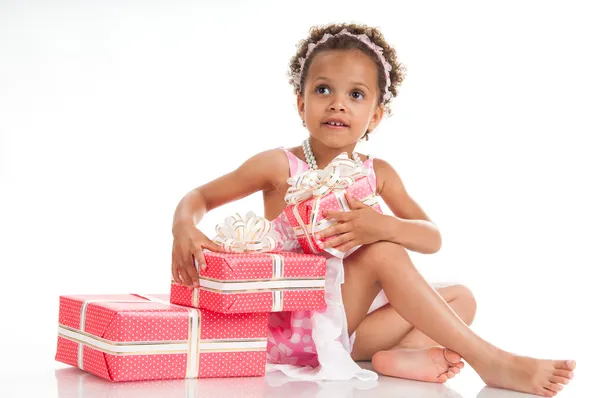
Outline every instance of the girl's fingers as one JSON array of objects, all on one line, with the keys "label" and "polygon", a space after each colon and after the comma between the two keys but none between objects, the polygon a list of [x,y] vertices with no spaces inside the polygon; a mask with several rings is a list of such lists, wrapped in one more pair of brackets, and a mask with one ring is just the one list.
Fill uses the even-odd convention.
[{"label": "girl's fingers", "polygon": [[177,264],[177,260],[176,262],[177,255],[175,251],[175,246],[172,251],[172,275],[173,279],[177,284],[181,284],[181,278],[180,280]]},{"label": "girl's fingers", "polygon": [[330,219],[334,218],[339,221],[347,221],[351,218],[351,213],[347,211],[327,211],[326,214],[326,219]]},{"label": "girl's fingers", "polygon": [[188,267],[189,260],[185,259],[185,257],[181,255],[182,251],[178,250],[173,254],[174,260],[173,259],[174,267],[174,273],[175,281],[178,281],[178,283],[188,286],[191,286],[191,281],[184,270],[187,265]]},{"label": "girl's fingers", "polygon": [[193,267],[197,267],[198,272],[202,270],[206,269],[206,264],[203,252],[202,250],[199,250],[194,253],[194,257],[196,261],[196,262]]},{"label": "girl's fingers", "polygon": [[211,251],[216,252],[223,252],[223,251],[220,245],[217,244],[211,240],[207,238],[202,244],[204,247]]},{"label": "girl's fingers", "polygon": [[356,199],[349,194],[347,192],[346,195],[347,201],[351,209],[359,209],[365,207],[366,205],[362,202]]},{"label": "girl's fingers", "polygon": [[186,268],[188,275],[191,277],[192,281],[194,287],[199,287],[199,273],[200,271],[205,269],[206,267],[204,257],[202,254],[198,254],[199,258],[194,255],[195,258],[194,265]]},{"label": "girl's fingers", "polygon": [[186,267],[184,271],[187,275],[191,282],[190,285],[192,287],[199,287],[199,279],[198,272],[195,267]]},{"label": "girl's fingers", "polygon": [[322,239],[330,236],[339,235],[350,231],[350,224],[348,223],[339,223],[335,225],[315,234],[315,235],[318,239]]},{"label": "girl's fingers", "polygon": [[325,238],[336,234],[335,231],[336,226],[331,226],[320,232],[317,232],[314,236],[318,239],[323,239]]},{"label": "girl's fingers", "polygon": [[186,272],[183,270],[189,266],[193,265],[193,257],[192,259],[190,254],[190,256],[184,256],[180,254],[177,263],[178,270],[180,275],[180,277],[184,283],[184,284],[189,285],[191,284],[191,280],[186,280],[187,276]]},{"label": "girl's fingers", "polygon": [[334,247],[338,250],[342,252],[345,252],[358,245],[359,243],[353,240],[352,240],[345,243],[339,247]]},{"label": "girl's fingers", "polygon": [[188,286],[192,286],[192,281],[186,270],[187,270],[187,267],[183,267],[185,268],[179,268],[179,273],[184,285]]},{"label": "girl's fingers", "polygon": [[353,239],[353,234],[349,233],[345,233],[323,243],[323,247],[336,247],[343,244],[348,241],[349,241]]},{"label": "girl's fingers", "polygon": [[174,261],[173,263],[172,261],[172,276],[174,281],[178,284],[182,284],[182,282],[179,276],[179,274],[177,266]]}]

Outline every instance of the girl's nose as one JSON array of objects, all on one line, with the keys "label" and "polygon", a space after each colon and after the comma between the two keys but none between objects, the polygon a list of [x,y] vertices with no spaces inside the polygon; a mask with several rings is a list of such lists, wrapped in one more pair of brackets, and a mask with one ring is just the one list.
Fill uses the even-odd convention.
[{"label": "girl's nose", "polygon": [[345,106],[342,101],[337,101],[337,100],[333,102],[332,103],[330,106],[330,110],[333,111],[345,111]]},{"label": "girl's nose", "polygon": [[343,98],[339,96],[334,96],[331,103],[329,107],[331,111],[345,111],[346,109]]}]

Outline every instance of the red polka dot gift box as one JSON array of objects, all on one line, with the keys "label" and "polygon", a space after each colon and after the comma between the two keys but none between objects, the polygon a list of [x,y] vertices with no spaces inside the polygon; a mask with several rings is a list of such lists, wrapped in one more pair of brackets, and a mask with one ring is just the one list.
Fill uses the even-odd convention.
[{"label": "red polka dot gift box", "polygon": [[341,173],[335,167],[335,161],[324,170],[309,170],[287,181],[292,184],[285,198],[288,205],[284,210],[304,253],[319,253],[325,251],[342,259],[360,247],[359,245],[345,252],[340,251],[332,247],[323,249],[318,246],[318,242],[325,242],[337,236],[331,236],[320,241],[313,235],[336,224],[335,219],[327,220],[324,215],[324,211],[349,211],[350,208],[345,196],[345,192],[382,214],[376,193],[376,186],[373,173],[363,176],[356,177],[356,173],[360,172],[360,166],[354,171],[354,165],[351,169],[352,173]]},{"label": "red polka dot gift box", "polygon": [[267,327],[267,313],[225,314],[212,312],[204,309],[188,308],[168,303],[169,295],[148,295],[124,294],[120,295],[72,295],[60,297],[58,340],[55,359],[111,381],[133,381],[221,377],[264,376],[266,363]]},{"label": "red polka dot gift box", "polygon": [[325,257],[293,252],[230,253],[224,252],[212,252],[205,249],[204,254],[207,267],[199,272],[199,288],[192,289],[172,282],[170,301],[175,304],[225,313],[271,312],[325,309]]}]

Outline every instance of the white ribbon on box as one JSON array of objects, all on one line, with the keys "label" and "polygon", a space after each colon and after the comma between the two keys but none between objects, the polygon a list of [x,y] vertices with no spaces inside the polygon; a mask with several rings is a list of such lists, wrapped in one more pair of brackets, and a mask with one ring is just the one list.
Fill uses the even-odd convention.
[{"label": "white ribbon on box", "polygon": [[258,253],[280,251],[283,246],[283,243],[277,232],[273,227],[271,222],[260,216],[256,216],[254,212],[250,211],[243,218],[237,213],[225,219],[224,223],[218,224],[216,227],[217,236],[212,240],[217,244],[226,252],[239,253]]},{"label": "white ribbon on box", "polygon": [[[58,335],[63,338],[78,343],[78,367],[84,371],[83,350],[84,345],[108,354],[117,355],[145,355],[168,354],[187,354],[186,378],[197,378],[200,370],[200,361],[199,354],[208,352],[251,351],[265,351],[267,344],[266,339],[226,339],[204,340],[200,338],[202,312],[198,309],[180,306],[150,295],[131,294],[147,301],[115,299],[95,299],[83,300],[80,312],[80,323],[78,330],[59,323]],[[148,303],[157,302],[169,306],[183,308],[188,311],[188,339],[179,341],[115,342],[84,332],[88,304],[97,302],[117,303]]]},{"label": "white ribbon on box", "polygon": [[[283,248],[283,242],[279,234],[274,228],[272,222],[250,211],[243,218],[237,213],[225,219],[223,223],[216,225],[217,236],[212,240],[226,252],[231,253],[264,253],[270,256],[273,262],[273,274],[271,280],[263,280],[233,281],[212,279],[200,276],[199,281],[200,288],[193,288],[191,302],[193,307],[199,307],[200,301],[200,289],[214,291],[223,294],[235,294],[253,291],[271,291],[273,298],[272,312],[283,311],[283,290],[296,290],[300,289],[323,290],[325,286],[324,277],[308,278],[295,278],[291,280],[284,280],[284,258],[278,254]],[[195,260],[196,270],[199,264]]]},{"label": "white ribbon on box", "polygon": [[362,165],[349,158],[346,152],[339,155],[330,162],[323,170],[319,169],[315,170],[310,169],[295,176],[288,178],[287,182],[291,186],[286,193],[285,200],[288,205],[300,203],[312,197],[319,197],[324,196],[335,190],[342,190],[347,188],[353,184],[359,178],[367,175],[369,171],[362,167]]},{"label": "white ribbon on box", "polygon": [[[321,251],[314,247],[311,237],[337,223],[335,219],[328,220],[324,219],[317,221],[320,210],[320,203],[322,198],[330,193],[334,195],[342,211],[349,211],[350,207],[345,197],[344,190],[350,187],[360,178],[368,175],[368,171],[359,163],[351,160],[345,152],[335,158],[322,170],[308,170],[288,179],[287,183],[291,185],[286,194],[285,199],[287,204],[293,206],[292,211],[300,227],[293,228],[297,237],[305,236],[312,252],[317,253]],[[296,205],[314,197],[313,209],[309,217],[309,224],[305,225]],[[355,246],[344,253],[332,247],[323,250],[339,258],[345,258],[358,249],[361,246]],[[376,195],[371,195],[361,201],[371,207],[378,203]]]}]

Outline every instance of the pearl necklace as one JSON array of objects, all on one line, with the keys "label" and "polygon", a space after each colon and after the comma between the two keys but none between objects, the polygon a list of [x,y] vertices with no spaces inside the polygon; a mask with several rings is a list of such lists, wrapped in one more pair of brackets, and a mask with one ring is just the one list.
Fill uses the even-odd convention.
[{"label": "pearl necklace", "polygon": [[[308,138],[303,141],[302,146],[304,154],[310,169],[315,170],[318,168],[310,143],[310,139]],[[355,162],[360,165],[362,162],[357,152],[352,152],[352,156]]]}]

